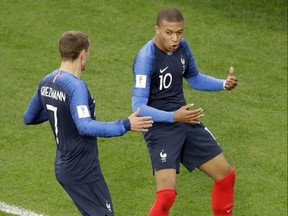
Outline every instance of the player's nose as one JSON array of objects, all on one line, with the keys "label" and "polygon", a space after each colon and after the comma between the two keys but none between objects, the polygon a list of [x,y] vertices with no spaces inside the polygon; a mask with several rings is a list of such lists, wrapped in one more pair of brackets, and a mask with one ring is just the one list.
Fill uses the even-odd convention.
[{"label": "player's nose", "polygon": [[173,42],[177,42],[178,38],[177,34],[175,33],[173,33],[171,37],[171,38]]}]

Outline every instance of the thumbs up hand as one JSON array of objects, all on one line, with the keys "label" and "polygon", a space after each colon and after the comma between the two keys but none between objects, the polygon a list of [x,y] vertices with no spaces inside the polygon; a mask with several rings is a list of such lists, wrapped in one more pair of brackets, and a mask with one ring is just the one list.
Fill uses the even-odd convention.
[{"label": "thumbs up hand", "polygon": [[231,90],[235,88],[238,84],[238,80],[235,76],[234,73],[234,69],[235,68],[231,67],[230,66],[229,73],[225,82],[225,89],[227,90]]}]

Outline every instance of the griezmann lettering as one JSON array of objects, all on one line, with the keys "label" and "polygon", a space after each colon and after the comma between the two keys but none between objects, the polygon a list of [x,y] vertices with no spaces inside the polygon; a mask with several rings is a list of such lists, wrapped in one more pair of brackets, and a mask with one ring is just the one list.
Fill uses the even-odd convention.
[{"label": "griezmann lettering", "polygon": [[41,89],[41,95],[47,97],[57,100],[65,102],[66,100],[66,94],[61,91],[53,89],[53,88],[45,86],[42,86]]}]

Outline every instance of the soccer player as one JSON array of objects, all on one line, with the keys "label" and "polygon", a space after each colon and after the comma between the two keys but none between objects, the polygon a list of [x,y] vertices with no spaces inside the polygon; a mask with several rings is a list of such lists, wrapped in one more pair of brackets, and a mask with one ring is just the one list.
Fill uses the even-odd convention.
[{"label": "soccer player", "polygon": [[183,78],[188,82],[191,88],[204,91],[211,91],[230,90],[236,87],[238,82],[235,76],[233,67],[230,67],[229,73],[226,80],[219,79],[200,73],[197,67],[191,50],[186,40],[182,38],[184,30],[184,20],[182,15],[178,9],[173,8],[161,9],[158,14],[155,29],[155,36],[141,48],[135,58],[133,66],[134,80],[134,84],[132,96],[132,107],[134,111],[140,108],[140,116],[152,116],[154,123],[152,127],[144,135],[151,161],[156,183],[156,199],[150,211],[149,216],[167,216],[176,198],[176,176],[179,172],[181,162],[190,172],[194,169],[198,168],[209,176],[214,180],[214,184],[212,192],[212,209],[215,216],[225,215],[231,216],[233,208],[235,174],[234,170],[225,159],[221,148],[211,133],[199,120],[204,115],[202,108],[192,109],[193,104],[186,104],[183,92]]},{"label": "soccer player", "polygon": [[35,124],[39,124],[48,120],[54,133],[57,146],[55,165],[55,170],[56,178],[69,195],[81,213],[86,216],[114,216],[111,196],[102,173],[98,157],[97,137],[109,137],[120,136],[124,134],[128,131],[136,131],[145,132],[153,123],[150,117],[136,117],[139,113],[139,109],[127,118],[113,122],[102,122],[95,120],[95,102],[86,85],[80,78],[81,74],[84,70],[89,56],[90,43],[88,38],[84,33],[76,31],[70,31],[64,33],[59,41],[59,49],[62,59],[61,66],[43,79],[40,83],[24,115],[24,121],[26,125]]}]

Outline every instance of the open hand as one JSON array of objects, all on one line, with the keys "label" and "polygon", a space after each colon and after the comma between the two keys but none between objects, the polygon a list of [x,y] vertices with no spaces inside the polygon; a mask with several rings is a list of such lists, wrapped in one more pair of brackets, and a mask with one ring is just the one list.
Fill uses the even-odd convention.
[{"label": "open hand", "polygon": [[202,108],[200,108],[193,110],[188,110],[195,104],[188,104],[184,106],[175,111],[174,116],[174,121],[177,122],[189,123],[194,124],[198,124],[200,123],[199,119],[204,116]]},{"label": "open hand", "polygon": [[148,128],[152,127],[153,122],[152,117],[148,116],[144,117],[138,117],[139,113],[140,113],[140,109],[138,108],[135,112],[128,117],[129,120],[131,125],[131,131],[136,132],[147,132],[148,130]]}]

